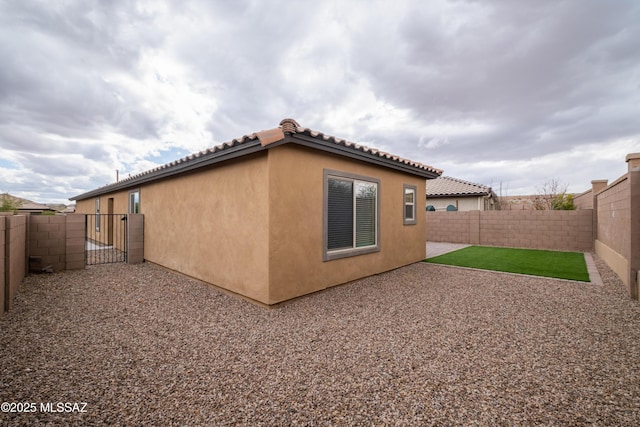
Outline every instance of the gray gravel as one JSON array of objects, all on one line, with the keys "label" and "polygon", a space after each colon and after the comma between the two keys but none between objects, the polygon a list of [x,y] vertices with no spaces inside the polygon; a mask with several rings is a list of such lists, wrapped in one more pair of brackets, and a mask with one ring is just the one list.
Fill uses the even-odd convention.
[{"label": "gray gravel", "polygon": [[[37,403],[36,413],[0,413],[1,425],[351,425],[640,425],[640,305],[628,298],[618,278],[596,257],[604,286],[468,270],[420,263],[302,298],[274,309],[265,309],[226,294],[210,286],[150,264],[92,266],[85,270],[27,277],[13,309],[0,320],[0,401]],[[39,402],[87,402],[86,413],[41,413]]]}]

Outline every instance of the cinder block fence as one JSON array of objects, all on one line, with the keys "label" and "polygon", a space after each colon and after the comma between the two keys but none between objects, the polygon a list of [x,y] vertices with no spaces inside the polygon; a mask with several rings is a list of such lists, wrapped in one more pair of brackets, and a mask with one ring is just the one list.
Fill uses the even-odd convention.
[{"label": "cinder block fence", "polygon": [[429,241],[441,242],[464,243],[481,245],[557,250],[574,251],[592,251],[593,245],[592,210],[562,211],[517,211],[436,211],[427,213],[427,237]]},{"label": "cinder block fence", "polygon": [[577,211],[505,211],[427,212],[427,241],[448,242],[524,248],[579,251],[595,251],[621,279],[626,286],[631,297],[639,300],[640,290],[640,153],[633,153],[626,156],[628,172],[610,184],[605,180],[593,180],[591,189],[575,197]]},{"label": "cinder block fence", "polygon": [[29,217],[29,238],[28,253],[29,257],[39,257],[42,266],[52,266],[54,271],[80,269],[84,268],[85,234],[85,215],[71,214],[70,215],[52,216],[35,215]]},{"label": "cinder block fence", "polygon": [[[0,315],[11,308],[15,296],[24,278],[29,272],[30,268],[39,268],[50,267],[54,271],[81,269],[85,268],[85,214],[74,214],[50,216],[44,215],[4,215],[0,216]],[[129,252],[126,262],[137,263],[144,261],[143,214],[129,214],[127,236]],[[37,259],[37,267],[33,264]]]},{"label": "cinder block fence", "polygon": [[2,304],[2,312],[10,309],[12,304],[13,299],[26,273],[26,260],[27,252],[26,247],[27,225],[27,217],[23,216],[10,216],[0,215],[0,261],[0,293]]}]

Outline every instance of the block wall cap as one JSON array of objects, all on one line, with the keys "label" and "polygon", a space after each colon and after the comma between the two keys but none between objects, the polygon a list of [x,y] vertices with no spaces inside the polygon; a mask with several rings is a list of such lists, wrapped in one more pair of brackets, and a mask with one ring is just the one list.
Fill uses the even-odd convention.
[{"label": "block wall cap", "polygon": [[634,160],[640,160],[640,153],[628,153],[625,159],[626,163],[627,162]]}]

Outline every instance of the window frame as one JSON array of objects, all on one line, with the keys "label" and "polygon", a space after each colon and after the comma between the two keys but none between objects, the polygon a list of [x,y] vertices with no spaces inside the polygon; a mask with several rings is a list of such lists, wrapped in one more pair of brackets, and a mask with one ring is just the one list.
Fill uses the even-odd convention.
[{"label": "window frame", "polygon": [[[128,192],[128,212],[129,214],[140,213],[140,191],[139,189],[135,189]],[[134,198],[137,193],[138,212],[135,212],[134,209],[135,203],[135,199],[134,199],[134,203],[132,206],[132,195]]]},{"label": "window frame", "polygon": [[[381,201],[380,203],[381,186],[380,179],[362,175],[329,169],[323,169],[323,261],[327,261],[366,254],[380,251],[380,211]],[[341,249],[328,250],[328,203],[329,179],[333,178],[351,181],[355,183],[360,182],[376,185],[375,218],[375,244],[361,247],[353,247]],[[354,211],[353,240],[356,241],[356,226],[355,203],[356,199],[354,191]]]},{"label": "window frame", "polygon": [[[403,191],[402,195],[403,199],[403,225],[417,225],[417,208],[416,210],[417,202],[417,186],[407,184],[403,184]],[[407,193],[407,189],[413,192],[413,203],[409,204],[406,200],[405,197]],[[406,214],[406,210],[407,206],[412,206],[412,218],[408,218]]]}]

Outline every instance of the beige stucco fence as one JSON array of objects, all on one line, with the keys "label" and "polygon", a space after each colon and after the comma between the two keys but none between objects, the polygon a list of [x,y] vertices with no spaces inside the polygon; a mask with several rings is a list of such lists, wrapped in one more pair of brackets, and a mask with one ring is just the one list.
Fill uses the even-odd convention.
[{"label": "beige stucco fence", "polygon": [[[38,258],[40,266],[51,266],[54,271],[81,269],[85,267],[85,214],[69,214],[52,216],[40,215],[0,215],[0,261],[0,296],[0,314],[10,309],[14,298],[24,277],[29,273],[29,259]],[[143,225],[145,217],[141,214],[129,214],[127,226],[127,263],[141,263],[144,258]]]},{"label": "beige stucco fence", "polygon": [[640,242],[640,152],[627,155],[628,172],[607,186],[607,180],[593,180],[591,189],[577,196],[575,200],[578,210],[574,211],[503,211],[427,212],[427,240],[432,241],[526,248],[581,251],[595,251],[622,280],[632,298],[639,300]]}]

